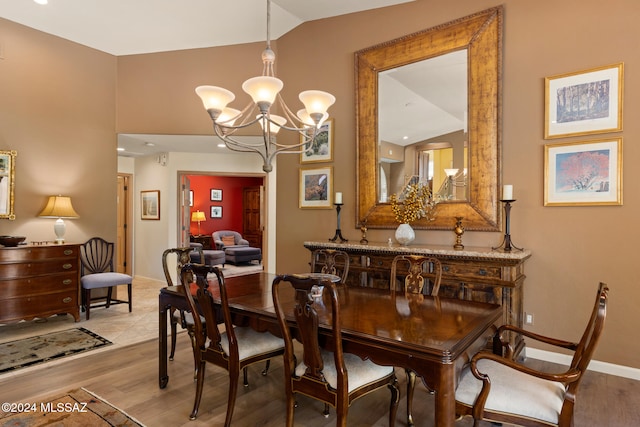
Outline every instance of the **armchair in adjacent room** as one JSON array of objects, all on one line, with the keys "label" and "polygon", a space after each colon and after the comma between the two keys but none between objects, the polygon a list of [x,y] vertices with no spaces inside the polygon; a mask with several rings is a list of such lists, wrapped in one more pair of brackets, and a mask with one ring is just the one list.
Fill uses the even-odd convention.
[{"label": "armchair in adjacent room", "polygon": [[215,232],[212,234],[214,243],[216,245],[216,249],[223,250],[227,247],[234,246],[249,246],[249,241],[243,238],[239,232],[228,230],[221,230]]}]

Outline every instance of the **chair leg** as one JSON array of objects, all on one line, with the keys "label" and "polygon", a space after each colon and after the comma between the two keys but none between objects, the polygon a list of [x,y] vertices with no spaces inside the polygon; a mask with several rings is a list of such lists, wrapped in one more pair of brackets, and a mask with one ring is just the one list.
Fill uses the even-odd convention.
[{"label": "chair leg", "polygon": [[174,360],[174,356],[176,347],[177,331],[177,322],[174,316],[176,309],[172,307],[171,309],[170,307],[170,318],[171,340],[171,349],[169,357],[169,360],[172,361]]},{"label": "chair leg", "polygon": [[328,418],[330,414],[330,405],[327,403],[325,403],[324,406],[323,416],[326,418]]},{"label": "chair leg", "polygon": [[262,371],[262,375],[265,376],[268,374],[268,371],[270,367],[270,359],[268,359],[265,364],[265,369]]},{"label": "chair leg", "polygon": [[249,386],[248,379],[248,373],[246,365],[243,369],[243,385],[244,387],[248,387]]},{"label": "chair leg", "polygon": [[128,286],[128,300],[129,312],[132,312],[132,284],[130,283],[126,286]]},{"label": "chair leg", "polygon": [[407,378],[407,422],[408,426],[413,426],[414,422],[412,416],[412,406],[415,386],[416,380],[416,374],[413,370],[409,369],[405,369],[406,374]]},{"label": "chair leg", "polygon": [[85,308],[86,320],[89,320],[90,316],[91,295],[91,289],[84,289],[84,296]]},{"label": "chair leg", "polygon": [[107,294],[107,298],[105,308],[109,308],[110,306],[111,301],[113,292],[113,287],[109,287],[108,290]]},{"label": "chair leg", "polygon": [[[229,372],[229,388],[227,408],[226,417],[224,427],[230,427],[233,414],[238,387],[238,381],[239,373],[236,366],[236,368],[230,367]],[[246,366],[244,369],[246,375]]]},{"label": "chair leg", "polygon": [[197,375],[196,392],[195,397],[194,406],[189,418],[192,420],[196,419],[201,399],[202,395],[206,362],[201,360],[198,370]]},{"label": "chair leg", "polygon": [[395,423],[400,396],[400,392],[398,386],[397,379],[394,379],[393,383],[388,386],[391,391],[391,399],[389,413],[389,426],[392,427],[396,424]]}]

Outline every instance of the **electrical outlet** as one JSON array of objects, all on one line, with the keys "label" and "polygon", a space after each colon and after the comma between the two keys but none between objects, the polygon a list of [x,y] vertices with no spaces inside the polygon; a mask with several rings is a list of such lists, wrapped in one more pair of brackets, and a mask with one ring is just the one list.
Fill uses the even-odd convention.
[{"label": "electrical outlet", "polygon": [[534,315],[531,313],[525,313],[525,324],[529,325],[533,325],[534,323]]}]

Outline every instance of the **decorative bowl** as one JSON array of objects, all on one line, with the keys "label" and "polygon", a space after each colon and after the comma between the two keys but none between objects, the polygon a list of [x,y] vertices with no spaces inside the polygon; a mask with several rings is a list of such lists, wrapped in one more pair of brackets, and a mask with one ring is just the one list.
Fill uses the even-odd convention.
[{"label": "decorative bowl", "polygon": [[6,247],[13,247],[17,246],[25,240],[27,238],[24,236],[11,236],[3,235],[5,236],[0,236],[0,244]]}]

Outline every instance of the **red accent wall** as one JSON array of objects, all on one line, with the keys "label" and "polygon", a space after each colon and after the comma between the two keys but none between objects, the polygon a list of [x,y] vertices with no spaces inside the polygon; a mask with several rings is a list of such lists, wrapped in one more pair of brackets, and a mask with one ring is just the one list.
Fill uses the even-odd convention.
[{"label": "red accent wall", "polygon": [[[191,212],[198,210],[205,212],[206,220],[200,223],[201,234],[210,234],[218,230],[231,230],[243,233],[242,205],[243,201],[243,188],[263,185],[263,177],[241,177],[198,175],[189,175],[190,187],[193,192],[194,201]],[[211,218],[211,206],[222,206],[222,218]],[[222,190],[222,201],[211,201],[211,189],[217,189]],[[190,234],[198,235],[198,222],[191,222]]]}]

